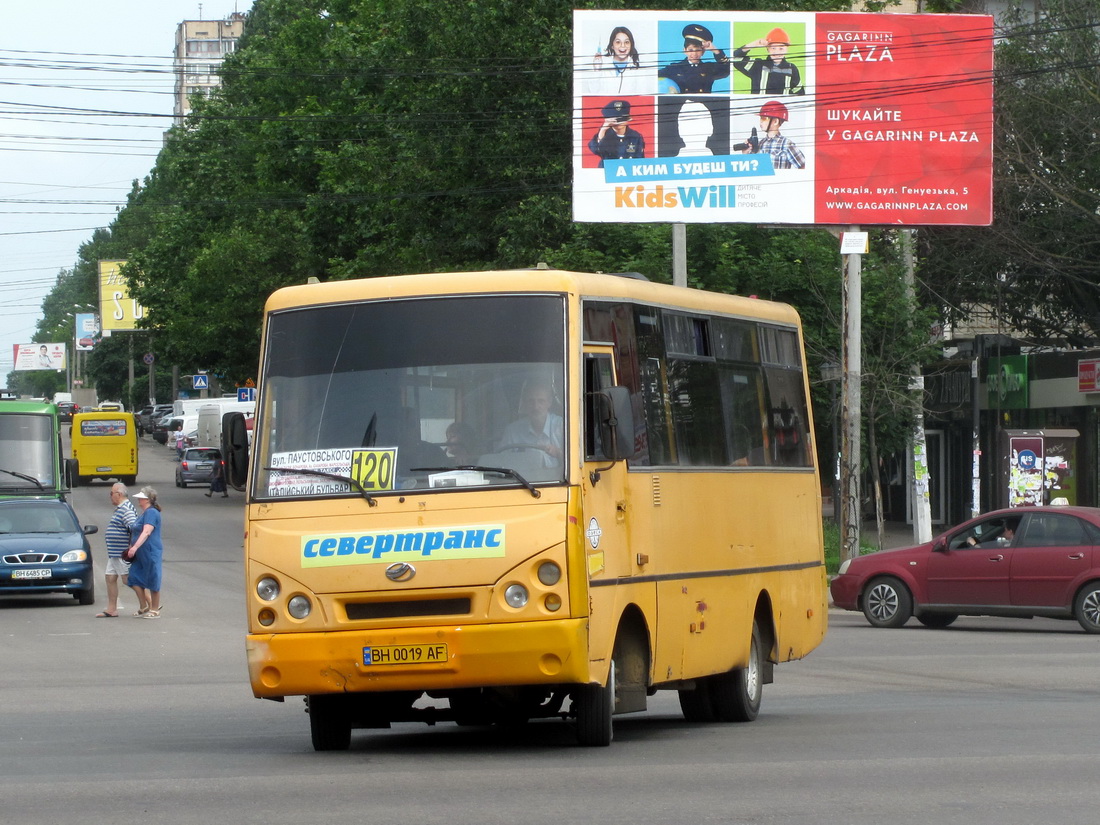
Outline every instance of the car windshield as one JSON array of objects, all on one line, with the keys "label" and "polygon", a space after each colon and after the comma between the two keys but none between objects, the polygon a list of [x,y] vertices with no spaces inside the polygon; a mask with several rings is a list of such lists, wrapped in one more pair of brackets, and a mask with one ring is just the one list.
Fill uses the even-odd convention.
[{"label": "car windshield", "polygon": [[79,532],[80,529],[71,511],[64,505],[57,502],[41,501],[28,501],[24,502],[0,502],[0,534],[57,534]]},{"label": "car windshield", "polygon": [[263,379],[266,419],[256,451],[254,494],[257,498],[373,494],[409,490],[556,482],[564,479],[562,452],[566,439],[560,401],[564,378],[564,299],[556,295],[462,296],[338,305],[281,312],[270,317]]}]

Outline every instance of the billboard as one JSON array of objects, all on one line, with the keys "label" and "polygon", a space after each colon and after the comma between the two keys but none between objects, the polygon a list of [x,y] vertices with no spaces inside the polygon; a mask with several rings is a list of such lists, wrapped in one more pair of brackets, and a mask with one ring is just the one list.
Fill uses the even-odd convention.
[{"label": "billboard", "polygon": [[640,222],[811,224],[987,225],[992,221],[992,128],[993,19],[985,15],[574,10],[573,219],[586,222]]},{"label": "billboard", "polygon": [[75,350],[79,352],[92,351],[100,336],[100,327],[97,315],[93,313],[77,313],[75,317],[75,327],[74,332]]},{"label": "billboard", "polygon": [[65,343],[30,343],[14,345],[14,370],[19,371],[44,370],[62,370],[67,368],[67,348]]},{"label": "billboard", "polygon": [[98,261],[100,289],[99,293],[101,328],[103,335],[110,335],[112,331],[132,330],[136,329],[136,321],[144,317],[144,308],[129,296],[129,285],[120,270],[125,261],[113,260]]}]

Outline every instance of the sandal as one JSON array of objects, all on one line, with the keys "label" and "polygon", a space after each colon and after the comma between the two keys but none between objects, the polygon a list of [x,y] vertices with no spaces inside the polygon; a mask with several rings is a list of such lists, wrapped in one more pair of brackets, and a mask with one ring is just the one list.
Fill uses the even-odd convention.
[{"label": "sandal", "polygon": [[156,619],[160,617],[159,611],[150,610],[142,615],[142,618],[151,619]]},{"label": "sandal", "polygon": [[150,607],[146,606],[146,607],[139,608],[139,610],[132,615],[135,617],[142,617],[150,611]]},{"label": "sandal", "polygon": [[120,616],[118,613],[111,613],[104,611],[95,615],[96,618],[112,618]]}]

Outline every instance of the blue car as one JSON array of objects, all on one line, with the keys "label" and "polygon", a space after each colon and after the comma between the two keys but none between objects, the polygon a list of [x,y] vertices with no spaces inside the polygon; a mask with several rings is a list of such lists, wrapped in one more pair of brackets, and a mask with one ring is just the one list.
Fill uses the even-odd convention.
[{"label": "blue car", "polygon": [[92,605],[95,599],[92,551],[87,536],[98,532],[95,525],[81,526],[69,502],[57,499],[0,499],[0,595],[33,595],[49,593],[69,593],[82,605]]}]

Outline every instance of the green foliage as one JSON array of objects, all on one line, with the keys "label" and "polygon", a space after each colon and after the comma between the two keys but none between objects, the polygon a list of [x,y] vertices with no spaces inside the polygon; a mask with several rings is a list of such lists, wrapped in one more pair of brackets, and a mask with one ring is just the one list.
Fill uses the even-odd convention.
[{"label": "green foliage", "polygon": [[[529,267],[539,262],[579,270],[640,272],[655,280],[671,280],[671,236],[667,225],[575,224],[571,217],[572,8],[664,9],[662,0],[623,3],[520,0],[255,0],[240,47],[224,64],[222,88],[211,98],[197,101],[187,125],[172,130],[151,174],[135,188],[110,230],[80,255],[79,272],[93,271],[96,258],[124,258],[133,296],[144,306],[159,364],[175,363],[186,373],[202,367],[238,382],[255,375],[263,302],[273,290],[314,277],[330,280],[424,271]],[[791,303],[803,314],[812,374],[839,351],[840,260],[836,239],[822,229],[762,229],[751,225],[692,225],[688,232],[688,276],[690,285]],[[893,399],[922,347],[904,324],[913,315],[897,286],[898,257],[889,231],[864,263],[869,398]],[[127,362],[114,342],[88,361],[103,395],[122,396]],[[739,8],[752,11],[819,11],[849,8],[838,0],[747,0]],[[903,432],[901,412],[882,400],[876,424],[886,432]],[[728,3],[688,0],[683,10],[727,10]]]},{"label": "green foliage", "polygon": [[1018,8],[1010,14],[995,56],[994,223],[989,229],[934,228],[921,233],[925,243],[923,272],[930,291],[943,297],[951,317],[958,317],[971,302],[994,306],[1007,327],[1025,331],[1041,342],[1090,345],[1100,333],[1100,154],[1095,151],[1100,108],[1100,6],[1093,0],[1049,0],[1042,4],[1043,16]]}]

